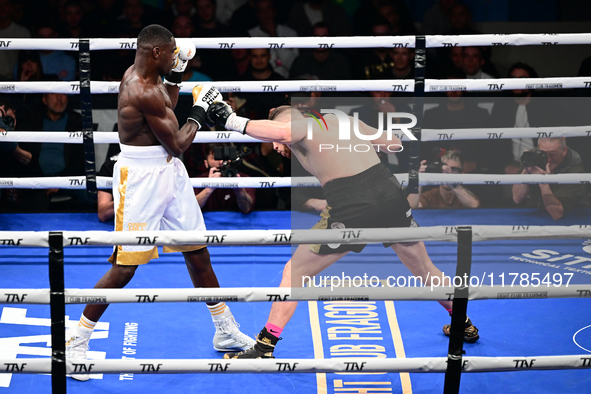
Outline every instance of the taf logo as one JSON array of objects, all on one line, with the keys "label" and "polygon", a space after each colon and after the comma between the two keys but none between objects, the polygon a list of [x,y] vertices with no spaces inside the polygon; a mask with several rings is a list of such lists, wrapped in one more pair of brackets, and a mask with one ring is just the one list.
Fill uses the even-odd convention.
[{"label": "taf logo", "polygon": [[321,119],[323,123],[326,128],[326,131],[328,131],[328,127],[326,122],[323,116],[318,112],[313,109],[306,107],[301,107],[300,112],[304,115],[312,117],[318,124],[320,126],[321,130],[323,129],[322,125],[320,122]]}]

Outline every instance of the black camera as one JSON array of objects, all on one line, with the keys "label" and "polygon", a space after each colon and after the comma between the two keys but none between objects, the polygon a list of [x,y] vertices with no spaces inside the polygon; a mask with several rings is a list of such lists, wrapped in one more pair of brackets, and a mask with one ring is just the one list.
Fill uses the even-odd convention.
[{"label": "black camera", "polygon": [[427,173],[442,173],[443,162],[442,162],[441,158],[445,152],[445,149],[437,147],[432,149],[430,157],[427,161],[427,167],[425,171]]},{"label": "black camera", "polygon": [[13,131],[14,129],[15,122],[15,118],[9,115],[5,115],[1,117],[1,121],[2,121],[4,127],[1,127],[8,131]]},{"label": "black camera", "polygon": [[249,147],[243,145],[238,148],[234,146],[222,146],[214,147],[214,160],[223,160],[222,165],[218,169],[222,177],[237,177],[238,169],[241,165],[244,157],[250,155],[252,151]]},{"label": "black camera", "polygon": [[547,153],[543,151],[537,150],[535,151],[526,151],[522,154],[521,158],[521,162],[524,167],[531,167],[536,166],[544,170],[546,169],[547,161]]}]

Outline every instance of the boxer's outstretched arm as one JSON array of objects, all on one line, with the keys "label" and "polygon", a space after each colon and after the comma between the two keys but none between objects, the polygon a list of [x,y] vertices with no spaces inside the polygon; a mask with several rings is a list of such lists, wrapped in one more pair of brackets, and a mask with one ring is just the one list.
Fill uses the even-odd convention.
[{"label": "boxer's outstretched arm", "polygon": [[246,134],[253,137],[264,141],[281,143],[286,144],[292,144],[302,139],[306,136],[307,124],[305,120],[300,120],[289,122],[281,122],[269,120],[250,120],[246,126]]}]

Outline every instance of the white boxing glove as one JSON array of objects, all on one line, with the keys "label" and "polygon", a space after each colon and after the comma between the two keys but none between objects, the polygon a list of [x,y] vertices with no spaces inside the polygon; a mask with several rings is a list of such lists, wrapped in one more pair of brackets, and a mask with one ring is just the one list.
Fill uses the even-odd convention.
[{"label": "white boxing glove", "polygon": [[165,77],[164,82],[166,84],[177,86],[182,82],[182,76],[187,66],[189,61],[195,56],[196,51],[196,47],[190,39],[177,39],[176,41],[177,47],[175,51],[175,62],[173,67],[171,71],[171,75]]},{"label": "white boxing glove", "polygon": [[223,96],[217,89],[210,84],[203,85],[198,85],[194,87],[192,91],[193,99],[193,106],[189,114],[188,120],[194,120],[199,126],[199,130],[203,129],[206,124],[209,126],[214,126],[214,123],[208,121],[207,112],[210,105],[217,101],[223,101]]}]

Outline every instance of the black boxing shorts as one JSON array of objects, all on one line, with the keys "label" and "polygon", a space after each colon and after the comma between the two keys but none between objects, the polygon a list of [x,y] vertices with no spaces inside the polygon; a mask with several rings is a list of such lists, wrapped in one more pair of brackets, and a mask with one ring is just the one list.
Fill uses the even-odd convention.
[{"label": "black boxing shorts", "polygon": [[[323,190],[328,206],[321,214],[321,219],[312,229],[375,228],[410,227],[419,227],[412,215],[410,206],[403,192],[400,184],[384,164],[378,164],[354,176],[336,179],[328,182],[324,185]],[[364,249],[365,244],[321,244],[309,246],[311,251],[318,254],[331,254],[352,251],[358,253]],[[383,243],[384,247],[390,247],[393,243]]]}]

